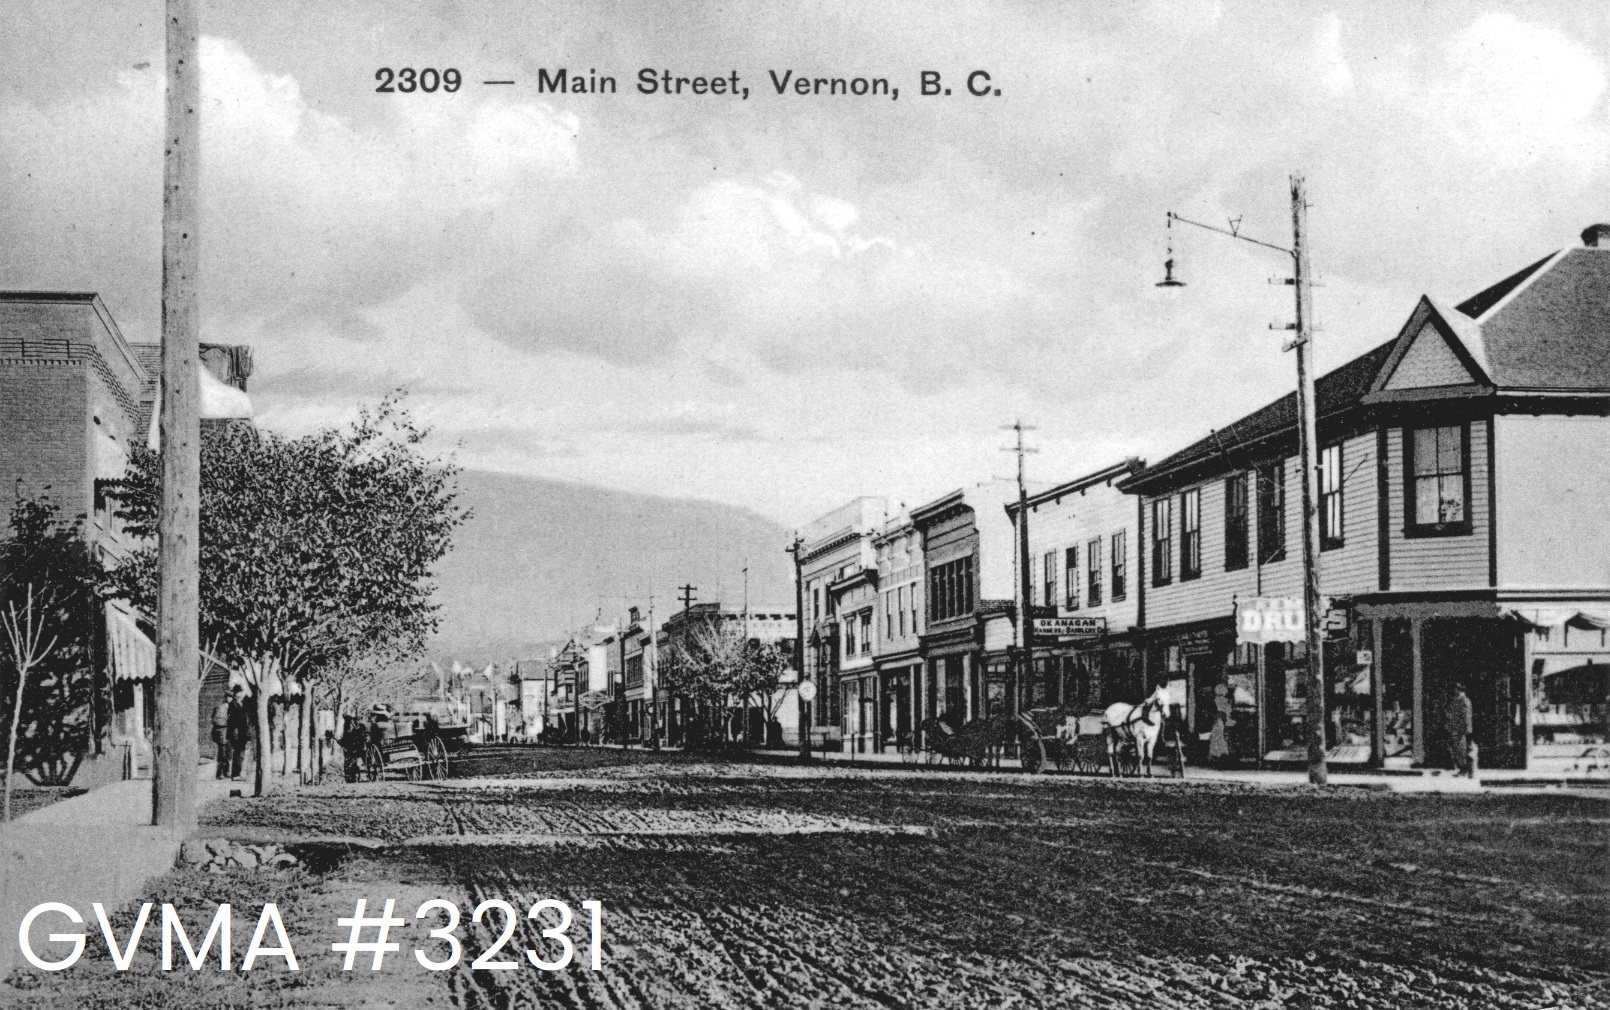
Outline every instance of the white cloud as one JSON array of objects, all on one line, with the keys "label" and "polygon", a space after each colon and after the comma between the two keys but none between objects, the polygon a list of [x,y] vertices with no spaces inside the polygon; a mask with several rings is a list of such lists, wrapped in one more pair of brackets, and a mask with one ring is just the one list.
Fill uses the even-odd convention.
[{"label": "white cloud", "polygon": [[1332,92],[1344,92],[1352,88],[1353,78],[1343,47],[1343,24],[1339,15],[1333,12],[1321,19],[1317,27],[1315,43],[1315,61],[1320,70],[1320,81]]},{"label": "white cloud", "polygon": [[1585,47],[1555,31],[1522,21],[1509,13],[1484,14],[1454,39],[1448,50],[1449,79],[1440,90],[1438,113],[1450,117],[1465,137],[1479,143],[1484,151],[1513,166],[1543,159],[1604,160],[1610,133],[1603,113],[1593,115],[1606,88],[1605,68]]}]

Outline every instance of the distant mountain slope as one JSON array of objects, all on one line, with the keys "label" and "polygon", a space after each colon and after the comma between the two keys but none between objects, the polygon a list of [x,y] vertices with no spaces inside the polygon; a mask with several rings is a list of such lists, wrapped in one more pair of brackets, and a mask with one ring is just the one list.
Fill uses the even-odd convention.
[{"label": "distant mountain slope", "polygon": [[440,632],[428,651],[435,657],[456,657],[468,662],[503,661],[532,654],[541,642],[561,638],[602,611],[606,619],[623,614],[634,601],[646,608],[648,591],[653,590],[657,620],[678,607],[675,588],[689,581],[697,587],[697,601],[741,604],[745,561],[750,566],[750,603],[793,608],[792,562],[785,552],[791,533],[786,528],[747,510],[713,503],[642,496],[584,485],[481,471],[465,471],[458,479],[475,517],[457,532],[455,549],[438,567],[438,600],[443,604]]}]

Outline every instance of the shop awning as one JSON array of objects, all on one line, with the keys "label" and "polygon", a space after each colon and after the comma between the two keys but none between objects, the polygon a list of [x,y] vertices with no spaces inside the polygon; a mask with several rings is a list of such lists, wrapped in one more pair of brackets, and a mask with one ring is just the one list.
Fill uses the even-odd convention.
[{"label": "shop awning", "polygon": [[[253,405],[248,394],[220,380],[204,365],[198,361],[197,366],[198,374],[199,416],[204,419],[251,419],[254,415]],[[147,434],[147,447],[154,452],[160,451],[160,421],[162,397],[160,380],[156,388],[150,423]]]},{"label": "shop awning", "polygon": [[1502,612],[1503,617],[1519,621],[1533,628],[1546,629],[1568,625],[1581,629],[1610,630],[1610,615],[1605,612],[1584,610],[1572,607],[1507,607]]},{"label": "shop awning", "polygon": [[122,604],[110,601],[105,604],[108,654],[114,680],[141,680],[154,678],[156,673],[156,646],[140,629],[131,612]]}]

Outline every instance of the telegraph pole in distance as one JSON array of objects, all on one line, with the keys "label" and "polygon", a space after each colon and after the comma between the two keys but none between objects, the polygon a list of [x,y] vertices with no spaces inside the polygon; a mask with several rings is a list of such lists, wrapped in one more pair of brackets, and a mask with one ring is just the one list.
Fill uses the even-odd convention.
[{"label": "telegraph pole in distance", "polygon": [[803,604],[802,551],[804,540],[797,532],[791,544],[785,551],[793,556],[796,590],[796,637],[794,645],[796,672],[797,731],[799,739],[799,761],[806,762],[811,761],[811,755],[807,703],[799,688],[805,683],[804,642],[805,622]]},{"label": "telegraph pole in distance", "polygon": [[1015,452],[1017,461],[1018,508],[1017,515],[1017,550],[1019,557],[1019,646],[1021,651],[1020,666],[1011,696],[1014,714],[1020,706],[1020,695],[1029,684],[1032,673],[1033,626],[1032,621],[1032,574],[1028,530],[1028,513],[1024,456],[1039,450],[1025,448],[1024,432],[1037,430],[1018,421],[1004,429],[1014,431],[1016,436],[1015,446],[1002,451]]},{"label": "telegraph pole in distance", "polygon": [[695,592],[697,587],[690,584],[685,584],[679,588],[681,594],[680,597],[685,611],[689,610],[695,599]]},{"label": "telegraph pole in distance", "polygon": [[199,649],[199,499],[200,471],[198,266],[200,65],[198,55],[198,21],[194,0],[166,0],[165,60],[166,64],[162,239],[160,440],[162,475],[159,525],[158,650],[152,792],[152,824],[185,833],[195,827],[198,753],[197,724]]},{"label": "telegraph pole in distance", "polygon": [[654,619],[654,596],[651,590],[648,599],[649,631],[649,664],[648,668],[650,673],[647,693],[649,701],[651,740],[651,749],[657,753],[660,749],[658,699],[659,688],[658,677],[658,633]]}]

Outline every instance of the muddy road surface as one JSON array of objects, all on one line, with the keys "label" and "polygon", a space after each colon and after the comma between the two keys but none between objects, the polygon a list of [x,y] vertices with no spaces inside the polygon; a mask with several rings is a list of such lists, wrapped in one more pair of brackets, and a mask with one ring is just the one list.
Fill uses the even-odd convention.
[{"label": "muddy road surface", "polygon": [[[303,862],[290,870],[180,870],[152,883],[150,900],[200,910],[226,900],[243,909],[232,940],[238,962],[262,902],[277,901],[300,958],[298,973],[273,958],[250,973],[161,969],[157,915],[130,970],[115,972],[93,921],[85,960],[64,973],[16,972],[0,988],[0,999],[40,1007],[430,1006],[476,1008],[999,1007],[1610,1007],[1610,803],[1600,794],[1406,796],[1341,789],[1326,792],[988,775],[788,768],[535,751],[501,758],[448,783],[342,785],[209,807],[202,835],[287,845]],[[401,949],[372,972],[367,953],[347,972],[328,946],[350,932],[334,923],[364,897],[373,916],[387,897],[410,923],[391,932]],[[445,898],[462,910],[463,959],[450,970],[426,971],[412,955],[448,956],[413,911],[428,898]],[[562,946],[541,934],[558,913],[527,921],[526,909],[547,897],[574,908],[574,958],[564,970],[540,971],[521,952],[555,961]],[[503,931],[501,911],[470,924],[471,909],[495,899],[519,912],[499,970],[469,966]],[[586,900],[602,902],[601,970],[591,970]],[[126,908],[113,923],[125,938],[134,913]]]}]

